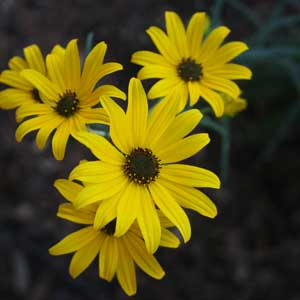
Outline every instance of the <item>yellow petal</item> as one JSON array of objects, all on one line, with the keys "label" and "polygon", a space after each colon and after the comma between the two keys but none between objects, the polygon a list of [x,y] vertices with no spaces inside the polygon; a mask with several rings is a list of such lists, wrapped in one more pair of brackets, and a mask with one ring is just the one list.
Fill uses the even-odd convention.
[{"label": "yellow petal", "polygon": [[128,251],[138,266],[146,273],[150,276],[156,279],[161,279],[165,274],[165,273],[159,263],[152,254],[150,254],[147,250],[143,241],[131,232],[127,232],[129,233],[125,235],[123,239],[125,245]]},{"label": "yellow petal", "polygon": [[108,236],[107,235],[102,245],[99,258],[99,276],[104,279],[110,282],[113,278],[116,272],[118,264],[119,252],[118,247],[118,243],[116,238]]},{"label": "yellow petal", "polygon": [[136,64],[143,65],[159,65],[169,67],[172,65],[160,54],[149,51],[138,51],[134,53],[131,58],[131,62]]},{"label": "yellow petal", "polygon": [[137,220],[143,237],[145,241],[146,249],[147,247],[148,252],[153,253],[157,250],[160,243],[161,237],[161,226],[159,218],[152,199],[147,189],[142,189],[141,200],[141,206],[140,204],[137,216]]},{"label": "yellow petal", "polygon": [[70,253],[75,251],[83,247],[95,238],[98,234],[99,233],[95,230],[94,230],[92,226],[89,226],[74,232],[70,234],[49,249],[49,253],[52,255],[60,255]]},{"label": "yellow petal", "polygon": [[170,40],[166,34],[159,28],[154,26],[153,26],[146,30],[146,31],[150,37],[160,53],[162,54],[169,63],[173,65],[177,65],[180,61],[180,57],[178,52],[177,52],[175,47],[172,44]]},{"label": "yellow petal", "polygon": [[252,73],[250,69],[244,66],[243,66],[236,64],[225,64],[225,65],[218,67],[211,71],[210,72],[213,76],[225,78],[223,79],[251,79],[252,75]]},{"label": "yellow petal", "polygon": [[144,145],[145,137],[147,128],[148,110],[148,104],[146,95],[143,87],[140,80],[135,78],[131,78],[128,89],[128,105],[126,114],[126,118],[129,125],[129,131],[131,132],[132,144],[131,143],[132,148],[137,147],[143,147]]},{"label": "yellow petal", "polygon": [[10,69],[18,72],[24,69],[27,69],[28,67],[28,65],[26,61],[22,58],[18,56],[14,56],[14,57],[10,59],[8,64]]},{"label": "yellow petal", "polygon": [[133,147],[131,143],[131,134],[129,130],[129,125],[125,117],[125,114],[122,108],[118,105],[111,99],[102,95],[101,99],[101,103],[104,108],[109,116],[110,120],[110,135],[112,140],[117,147],[124,153],[129,154]]},{"label": "yellow petal", "polygon": [[176,235],[171,232],[165,228],[162,228],[161,238],[160,245],[160,246],[170,248],[178,248],[180,244],[180,242]]},{"label": "yellow petal", "polygon": [[34,99],[33,100],[31,91],[25,91],[13,88],[8,88],[0,92],[0,108],[3,109],[12,109],[16,108],[21,105],[29,105],[34,104],[36,103]]},{"label": "yellow petal", "polygon": [[201,93],[200,92],[200,87],[198,82],[188,82],[188,86],[190,99],[190,105],[192,106],[196,104],[197,103]]},{"label": "yellow petal", "polygon": [[77,39],[72,39],[68,44],[65,51],[64,62],[64,71],[63,69],[64,76],[64,80],[66,89],[73,91],[77,89],[79,87],[80,81],[81,68],[80,65],[80,59],[79,52],[77,44]]},{"label": "yellow petal", "polygon": [[175,76],[174,77],[162,79],[155,83],[151,88],[148,93],[148,98],[150,99],[154,99],[166,96],[167,95],[178,85],[179,85],[181,81],[179,77]]},{"label": "yellow petal", "polygon": [[200,13],[195,13],[190,20],[187,29],[187,39],[189,50],[190,56],[192,57],[196,57],[200,50],[201,44],[205,29],[205,26],[207,18],[205,13],[202,13],[198,12]]},{"label": "yellow petal", "polygon": [[138,73],[137,77],[142,80],[153,78],[168,78],[171,76],[177,76],[177,72],[176,68],[172,66],[168,67],[157,65],[150,65],[143,67]]},{"label": "yellow petal", "polygon": [[[198,152],[205,146],[209,143],[210,140],[208,134],[202,133],[200,134],[195,134],[187,137],[183,139],[179,140],[165,148],[162,148],[156,152],[157,157],[164,163],[171,163],[180,161],[188,158],[194,155]],[[180,151],[177,150],[180,149]]]},{"label": "yellow petal", "polygon": [[114,164],[120,165],[124,164],[124,158],[122,154],[114,147],[103,137],[92,133],[86,132],[80,132],[76,134],[75,138],[81,143],[90,149],[95,156],[101,160]]},{"label": "yellow petal", "polygon": [[16,71],[6,70],[2,72],[0,76],[0,82],[4,84],[8,85],[12,87],[26,91],[31,91],[33,88],[32,84],[22,77],[19,72]]},{"label": "yellow petal", "polygon": [[187,216],[184,211],[165,188],[157,182],[155,182],[149,185],[150,192],[156,204],[162,212],[178,229],[182,235],[185,243],[188,242],[191,236],[191,230],[190,223]]},{"label": "yellow petal", "polygon": [[86,209],[82,209],[76,210],[72,204],[70,203],[66,203],[59,205],[59,210],[58,208],[57,216],[63,219],[70,221],[74,223],[90,225],[93,224],[94,220],[95,214],[90,211]]},{"label": "yellow petal", "polygon": [[137,289],[136,280],[136,275],[135,268],[133,260],[128,252],[127,248],[125,246],[121,240],[118,244],[119,252],[118,264],[117,269],[117,278],[122,288],[127,295],[131,296],[135,294]]},{"label": "yellow petal", "polygon": [[165,180],[161,180],[160,183],[171,192],[172,195],[180,205],[186,208],[192,209],[196,211],[200,214],[206,216],[210,218],[214,218],[217,214],[217,209],[215,205],[210,198],[200,191],[194,188],[189,187],[181,185],[174,184],[170,182]]},{"label": "yellow petal", "polygon": [[21,75],[27,79],[34,86],[46,97],[47,103],[51,105],[55,105],[56,101],[60,98],[59,97],[60,90],[57,85],[50,81],[46,77],[34,70],[28,70],[22,70]]},{"label": "yellow petal", "polygon": [[224,102],[219,94],[211,90],[203,85],[202,84],[200,88],[201,90],[201,95],[209,104],[212,108],[214,112],[217,117],[221,117],[223,115],[224,111]]},{"label": "yellow petal", "polygon": [[40,49],[37,45],[34,44],[24,48],[24,55],[26,60],[28,64],[30,69],[33,69],[39,72],[44,75],[46,74],[46,69],[44,59]]},{"label": "yellow petal", "polygon": [[99,253],[100,248],[103,242],[103,238],[100,238],[104,236],[99,234],[96,238],[80,249],[73,255],[72,259],[70,264],[69,271],[70,274],[73,279],[78,277],[84,270],[86,270],[96,257]]},{"label": "yellow petal", "polygon": [[52,139],[52,149],[54,156],[56,160],[63,160],[65,155],[65,152],[71,129],[70,126],[70,119],[65,119],[56,130]]},{"label": "yellow petal", "polygon": [[73,203],[75,200],[80,191],[83,189],[83,186],[79,184],[66,179],[57,179],[54,183],[55,188],[57,189],[64,198]]},{"label": "yellow petal", "polygon": [[53,111],[52,107],[46,104],[33,103],[35,104],[27,105],[22,105],[21,108],[20,106],[16,112],[16,118],[17,122],[21,122],[24,118],[31,116],[43,115],[47,114],[51,114],[54,112]]},{"label": "yellow petal", "polygon": [[121,195],[117,208],[117,221],[116,225],[115,236],[119,237],[126,233],[136,218],[137,217],[137,213],[139,209],[141,198],[141,191],[142,187],[133,182],[129,182]]},{"label": "yellow petal", "polygon": [[79,209],[93,203],[107,199],[113,196],[119,192],[123,187],[126,182],[127,179],[122,175],[114,179],[106,181],[102,183],[94,184],[89,185],[83,188],[81,192],[78,195],[74,202],[74,206]]},{"label": "yellow petal", "polygon": [[66,90],[63,68],[63,58],[57,55],[53,54],[49,54],[46,58],[47,69],[49,78],[56,84],[59,89],[61,94],[63,94]]},{"label": "yellow petal", "polygon": [[184,185],[192,187],[201,187],[220,188],[220,181],[217,175],[210,171],[205,169],[194,166],[181,164],[172,164],[168,165],[164,165],[160,170],[160,176],[165,179],[175,183]]},{"label": "yellow petal", "polygon": [[114,219],[116,218],[117,214],[117,205],[119,201],[122,191],[121,189],[121,191],[112,197],[106,200],[100,202],[99,206],[96,213],[94,220],[94,228],[98,230],[102,228]]},{"label": "yellow petal", "polygon": [[167,33],[169,38],[175,46],[177,51],[180,55],[182,57],[188,57],[189,53],[187,43],[187,39],[185,29],[183,24],[180,18],[175,12],[168,11],[166,12],[165,13],[166,25]]},{"label": "yellow petal", "polygon": [[85,123],[88,124],[105,124],[109,125],[109,117],[105,110],[102,108],[87,108],[85,109],[81,109],[80,112],[81,118],[82,116],[85,120]]}]

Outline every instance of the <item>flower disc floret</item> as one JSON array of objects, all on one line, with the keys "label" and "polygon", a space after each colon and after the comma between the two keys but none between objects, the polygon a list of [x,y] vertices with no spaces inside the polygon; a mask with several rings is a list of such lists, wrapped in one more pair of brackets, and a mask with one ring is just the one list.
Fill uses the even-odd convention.
[{"label": "flower disc floret", "polygon": [[69,117],[73,115],[78,109],[79,100],[77,98],[76,93],[67,91],[68,92],[61,97],[57,104],[56,110],[58,114],[59,114],[65,117]]},{"label": "flower disc floret", "polygon": [[195,59],[189,58],[185,59],[182,59],[181,63],[177,66],[177,70],[179,77],[181,77],[185,82],[192,81],[199,81],[203,74],[202,72],[202,68],[201,64],[196,63]]}]

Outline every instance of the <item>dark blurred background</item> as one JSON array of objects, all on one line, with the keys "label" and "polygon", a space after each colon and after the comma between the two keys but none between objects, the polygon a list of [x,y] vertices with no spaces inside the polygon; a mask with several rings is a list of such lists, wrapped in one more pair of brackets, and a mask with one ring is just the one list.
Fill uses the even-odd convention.
[{"label": "dark blurred background", "polygon": [[[251,67],[254,73],[253,81],[241,84],[249,108],[231,121],[232,143],[230,161],[230,172],[220,192],[215,193],[208,191],[218,206],[219,214],[215,220],[210,220],[190,212],[193,234],[190,242],[176,250],[160,249],[157,255],[167,274],[163,280],[157,281],[138,271],[138,295],[133,299],[148,300],[188,300],[192,299],[213,300],[267,300],[300,300],[300,193],[299,180],[300,162],[299,127],[300,107],[299,103],[300,1],[265,1],[253,0],[200,1],[116,0],[112,1],[88,0],[0,0],[0,70],[7,68],[8,59],[14,55],[21,55],[24,47],[36,42],[46,54],[56,42],[65,45],[70,38],[78,37],[83,52],[87,34],[93,30],[96,42],[103,40],[109,44],[106,60],[118,61],[124,65],[125,70],[109,77],[108,81],[126,90],[129,78],[135,75],[139,67],[130,64],[130,56],[134,51],[154,48],[145,31],[151,25],[164,26],[164,10],[177,11],[186,22],[195,11],[204,10],[213,15],[213,25],[223,23],[233,30],[228,40],[238,39],[249,42],[252,51],[240,58],[241,62]],[[65,178],[78,161],[88,155],[88,151],[74,142],[69,143],[65,160],[61,162],[55,161],[49,147],[44,151],[39,151],[34,143],[34,134],[25,137],[23,143],[17,144],[14,137],[16,126],[14,111],[0,111],[0,258],[0,299],[60,300],[127,299],[115,280],[111,285],[97,278],[96,263],[75,281],[68,276],[69,256],[51,257],[48,253],[48,248],[73,229],[73,225],[55,217],[57,207],[63,200],[52,185],[56,178]],[[202,166],[220,173],[219,162],[220,136],[210,131],[212,143],[194,159]]]}]

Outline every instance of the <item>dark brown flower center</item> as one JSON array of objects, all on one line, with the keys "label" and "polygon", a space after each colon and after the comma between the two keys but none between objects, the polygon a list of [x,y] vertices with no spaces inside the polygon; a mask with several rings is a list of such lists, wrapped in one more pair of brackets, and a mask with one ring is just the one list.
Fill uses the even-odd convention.
[{"label": "dark brown flower center", "polygon": [[116,218],[114,219],[110,222],[103,228],[100,230],[102,231],[108,235],[114,235],[116,227]]},{"label": "dark brown flower center", "polygon": [[65,117],[69,117],[73,115],[78,109],[79,99],[78,101],[76,93],[68,91],[64,94],[61,97],[57,105],[56,109],[57,113]]},{"label": "dark brown flower center", "polygon": [[32,96],[35,101],[39,103],[43,103],[38,90],[35,88],[31,91]]},{"label": "dark brown flower center", "polygon": [[178,76],[182,78],[183,80],[187,82],[190,81],[199,81],[203,74],[203,69],[201,65],[196,63],[195,59],[189,58],[185,59],[182,59],[181,63],[177,66],[177,70]]},{"label": "dark brown flower center", "polygon": [[124,172],[128,178],[136,183],[141,184],[149,184],[150,182],[155,180],[159,173],[160,165],[160,160],[154,155],[150,149],[137,147],[129,155],[125,155],[126,160],[124,166]]}]

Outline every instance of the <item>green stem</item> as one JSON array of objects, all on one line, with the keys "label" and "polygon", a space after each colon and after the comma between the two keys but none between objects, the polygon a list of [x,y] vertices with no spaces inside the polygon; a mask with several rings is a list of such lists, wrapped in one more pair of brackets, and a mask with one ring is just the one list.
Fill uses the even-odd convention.
[{"label": "green stem", "polygon": [[93,45],[94,33],[95,32],[89,32],[86,38],[85,49],[85,58],[88,55],[91,50]]}]

